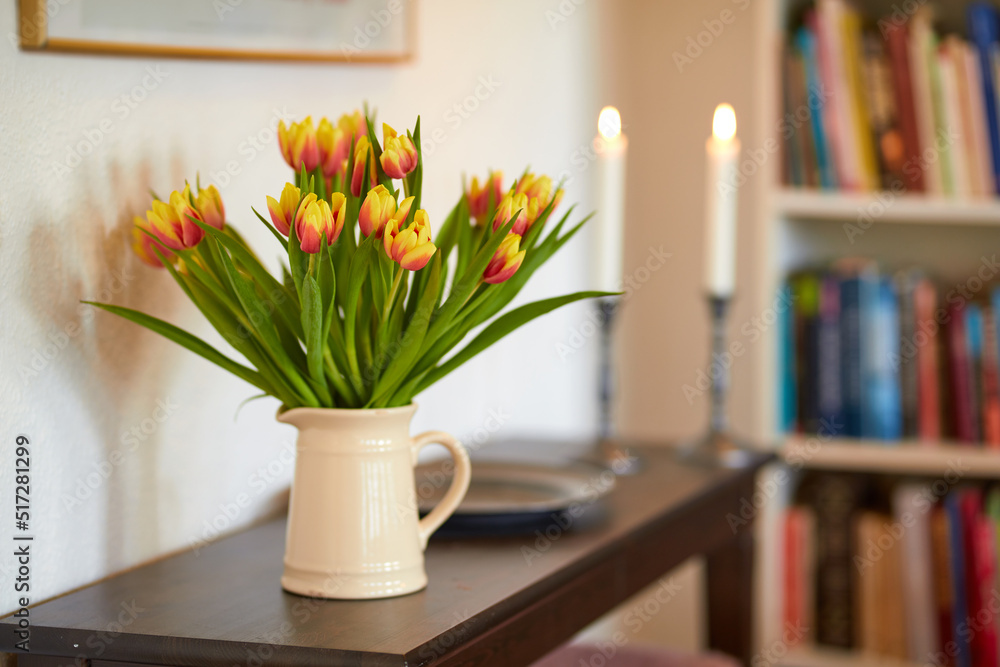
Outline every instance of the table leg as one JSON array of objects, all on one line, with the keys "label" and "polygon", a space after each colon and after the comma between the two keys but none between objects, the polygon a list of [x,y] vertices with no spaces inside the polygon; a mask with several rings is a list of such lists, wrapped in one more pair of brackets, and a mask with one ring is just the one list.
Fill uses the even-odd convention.
[{"label": "table leg", "polygon": [[750,664],[753,648],[753,561],[754,545],[752,524],[740,528],[737,534],[723,546],[706,556],[706,579],[708,614],[708,642],[711,649],[725,653],[740,659],[746,665]]}]

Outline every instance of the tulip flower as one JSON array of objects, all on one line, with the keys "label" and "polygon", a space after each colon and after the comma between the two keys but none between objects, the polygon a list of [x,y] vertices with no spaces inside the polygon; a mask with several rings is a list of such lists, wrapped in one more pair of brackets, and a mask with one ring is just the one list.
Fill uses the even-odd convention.
[{"label": "tulip flower", "polygon": [[504,282],[514,275],[522,263],[526,253],[523,249],[519,251],[521,236],[517,234],[511,233],[501,243],[485,270],[483,276],[484,283],[495,284]]},{"label": "tulip flower", "polygon": [[416,168],[419,156],[415,146],[410,138],[404,135],[398,135],[392,127],[383,123],[383,149],[380,158],[380,162],[384,172],[392,179],[402,179]]},{"label": "tulip flower", "polygon": [[151,210],[146,213],[150,228],[163,245],[173,250],[181,250],[195,247],[204,238],[204,230],[191,219],[203,220],[191,202],[190,188],[187,184],[182,192],[173,191],[167,203],[156,199],[152,203]]},{"label": "tulip flower", "polygon": [[303,201],[302,216],[297,216],[296,225],[296,233],[299,239],[301,248],[306,253],[314,254],[320,251],[323,235],[329,240],[333,232],[334,226],[333,215],[330,206],[326,200],[313,200],[307,205]]},{"label": "tulip flower", "polygon": [[507,223],[516,212],[520,211],[516,220],[511,230],[511,232],[520,236],[526,233],[530,225],[527,215],[528,201],[526,195],[522,193],[518,194],[507,193],[502,198],[494,216],[493,225],[494,233]]},{"label": "tulip flower", "polygon": [[225,209],[219,192],[214,185],[209,185],[208,188],[201,189],[199,185],[198,193],[195,199],[195,206],[200,215],[202,220],[207,224],[218,229],[223,229],[225,222]]},{"label": "tulip flower", "polygon": [[351,192],[355,197],[360,196],[362,182],[365,165],[368,164],[370,171],[370,187],[374,187],[378,182],[374,159],[374,151],[366,134],[359,138],[355,146],[353,172],[351,181]]},{"label": "tulip flower", "polygon": [[338,126],[344,133],[348,146],[352,141],[356,141],[367,134],[367,125],[366,120],[361,111],[357,110],[350,114],[343,114],[338,120]]},{"label": "tulip flower", "polygon": [[394,218],[386,224],[383,240],[385,252],[392,260],[398,262],[403,269],[414,271],[422,269],[429,261],[437,250],[436,246],[430,241],[430,227],[427,212],[421,209],[416,212],[413,223],[405,229],[399,230],[400,221]]},{"label": "tulip flower", "polygon": [[163,264],[154,251],[156,249],[172,264],[176,258],[170,250],[153,239],[147,232],[152,232],[148,222],[141,217],[135,216],[132,230],[133,240],[133,249],[142,261],[155,268],[163,268]]},{"label": "tulip flower", "polygon": [[467,193],[470,215],[478,224],[482,224],[490,211],[491,198],[492,196],[492,206],[496,207],[501,201],[503,194],[502,180],[503,180],[502,172],[496,171],[491,173],[480,188],[478,177],[473,177],[470,189]]},{"label": "tulip flower", "polygon": [[367,237],[374,233],[377,238],[382,238],[383,230],[386,224],[393,216],[397,208],[396,198],[381,184],[369,191],[359,211],[359,226],[362,234]]},{"label": "tulip flower", "polygon": [[515,193],[524,194],[527,198],[528,203],[526,210],[529,228],[554,199],[553,209],[557,206],[564,192],[559,188],[553,196],[552,190],[553,186],[551,178],[547,176],[528,173],[515,185]]},{"label": "tulip flower", "polygon": [[331,178],[340,172],[349,149],[349,139],[342,128],[334,125],[326,118],[321,118],[316,134],[319,154],[319,163],[325,178]]},{"label": "tulip flower", "polygon": [[291,225],[294,221],[301,196],[300,190],[291,183],[286,183],[280,195],[280,200],[275,200],[272,196],[267,196],[267,205],[270,216],[275,228],[285,236],[289,235]]},{"label": "tulip flower", "polygon": [[393,214],[392,219],[396,221],[400,225],[404,224],[408,216],[415,198],[413,195],[404,199],[399,205],[397,211]]},{"label": "tulip flower", "polygon": [[279,147],[286,162],[298,173],[303,167],[310,172],[316,168],[320,161],[320,153],[317,138],[317,134],[311,118],[307,117],[306,119],[287,127],[284,121],[280,122],[278,128]]}]

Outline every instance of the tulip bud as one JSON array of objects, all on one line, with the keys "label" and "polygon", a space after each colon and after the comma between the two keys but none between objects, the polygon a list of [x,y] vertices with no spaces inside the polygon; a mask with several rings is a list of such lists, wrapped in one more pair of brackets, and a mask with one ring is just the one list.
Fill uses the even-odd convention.
[{"label": "tulip bud", "polygon": [[314,200],[307,205],[303,202],[303,213],[300,220],[296,220],[296,233],[299,239],[301,248],[306,253],[314,254],[320,251],[322,239],[325,233],[329,245],[329,240],[332,236],[334,231],[334,221],[330,205],[324,200]]},{"label": "tulip bud", "polygon": [[467,196],[471,217],[479,224],[483,224],[491,208],[491,196],[492,198],[492,207],[496,207],[501,201],[503,194],[502,179],[503,181],[502,171],[492,172],[480,188],[478,177],[473,177]]},{"label": "tulip bud", "polygon": [[519,251],[519,246],[521,239],[521,235],[510,233],[502,242],[484,271],[483,280],[489,284],[496,284],[504,282],[514,275],[522,263],[526,253],[524,250]]},{"label": "tulip bud", "polygon": [[402,179],[416,168],[419,156],[415,146],[410,138],[404,135],[397,135],[396,131],[387,124],[383,124],[383,149],[380,158],[380,162],[384,172],[392,179]]},{"label": "tulip bud", "polygon": [[152,203],[151,210],[146,212],[150,228],[163,245],[173,250],[181,250],[195,247],[204,237],[204,230],[191,219],[203,220],[191,202],[190,188],[187,184],[182,192],[173,191],[167,203],[156,199]]},{"label": "tulip bud", "polygon": [[544,175],[540,176],[528,173],[515,185],[515,192],[526,196],[528,202],[527,209],[528,228],[554,199],[553,209],[557,206],[562,197],[563,191],[558,189],[553,197],[552,191],[553,185],[550,177]]},{"label": "tulip bud", "polygon": [[294,219],[294,223],[297,236],[301,242],[301,234],[299,229],[303,222],[306,210],[309,206],[317,201],[317,195],[314,193],[307,193],[302,199],[299,204]]},{"label": "tulip bud", "polygon": [[327,118],[322,118],[316,132],[319,156],[319,162],[325,178],[331,178],[340,172],[350,146],[350,138],[340,126],[333,126]]},{"label": "tulip bud", "polygon": [[332,232],[328,234],[328,245],[332,245],[339,237],[345,226],[347,210],[347,202],[346,197],[343,193],[337,192],[331,193],[331,200],[330,205],[332,217]]},{"label": "tulip bud", "polygon": [[362,234],[367,237],[374,233],[377,238],[382,238],[383,230],[386,224],[396,211],[397,205],[395,198],[381,183],[369,191],[359,211],[359,226]]},{"label": "tulip bud", "polygon": [[361,136],[366,136],[367,132],[367,126],[366,119],[359,110],[356,110],[349,114],[343,114],[338,120],[338,126],[344,133],[348,146],[353,141],[358,141]]},{"label": "tulip bud", "polygon": [[319,163],[320,157],[316,131],[311,118],[308,117],[302,121],[287,127],[284,121],[280,122],[278,128],[279,147],[286,162],[298,173],[303,167],[308,171],[314,170]]},{"label": "tulip bud", "polygon": [[522,194],[516,194],[506,193],[502,199],[495,214],[493,224],[493,231],[495,232],[505,225],[516,212],[520,211],[516,220],[511,230],[512,234],[522,235],[526,233],[529,227],[527,212],[528,203],[526,195]]},{"label": "tulip bud", "polygon": [[374,151],[367,136],[367,134],[359,138],[355,146],[353,171],[351,182],[351,193],[356,197],[360,196],[363,176],[366,163],[369,165],[370,173],[370,187],[374,187],[377,183],[377,174],[375,169],[374,156]]},{"label": "tulip bud", "polygon": [[415,213],[414,221],[407,229],[399,230],[400,221],[394,218],[389,220],[385,227],[383,241],[385,252],[394,261],[398,262],[403,269],[414,271],[422,269],[433,256],[437,249],[430,239],[431,235],[429,221],[426,211],[421,209]]},{"label": "tulip bud", "polygon": [[225,209],[219,192],[214,185],[210,185],[204,189],[199,188],[195,203],[202,220],[207,224],[218,229],[223,229],[225,222]]},{"label": "tulip bud", "polygon": [[152,232],[148,222],[139,216],[135,216],[132,230],[133,240],[133,249],[142,261],[153,267],[163,268],[163,264],[154,251],[156,249],[171,263],[175,262],[176,257],[169,249],[154,240],[147,232]]},{"label": "tulip bud", "polygon": [[270,196],[266,197],[268,210],[272,221],[276,229],[288,237],[301,197],[300,190],[291,183],[286,183],[278,201]]}]

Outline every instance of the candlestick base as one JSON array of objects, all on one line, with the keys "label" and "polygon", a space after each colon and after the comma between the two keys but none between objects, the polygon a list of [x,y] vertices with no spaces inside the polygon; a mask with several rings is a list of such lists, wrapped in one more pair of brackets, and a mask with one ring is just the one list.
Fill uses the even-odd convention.
[{"label": "candlestick base", "polygon": [[691,441],[682,442],[677,449],[677,458],[683,462],[701,467],[738,469],[748,466],[755,458],[752,449],[743,441],[725,432],[710,431],[710,432]]}]

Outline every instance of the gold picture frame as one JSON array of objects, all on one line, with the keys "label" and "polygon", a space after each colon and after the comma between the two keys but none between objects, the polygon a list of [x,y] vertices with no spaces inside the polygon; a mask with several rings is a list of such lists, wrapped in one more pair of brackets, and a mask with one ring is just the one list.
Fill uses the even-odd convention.
[{"label": "gold picture frame", "polygon": [[[320,11],[351,11],[357,16],[363,12],[364,21],[356,20],[350,27],[354,29],[332,48],[303,48],[297,43],[295,48],[283,48],[279,45],[263,48],[238,45],[240,37],[237,31],[229,30],[217,40],[226,44],[176,43],[87,36],[85,28],[76,25],[66,26],[74,5],[103,3],[106,14],[124,0],[18,0],[19,16],[19,42],[22,50],[89,54],[213,59],[361,63],[400,63],[412,60],[416,47],[416,0],[328,0],[326,4],[304,0],[282,0],[290,9],[281,12],[281,19],[294,20],[295,3],[304,11],[307,7],[313,17]],[[241,11],[252,18],[254,9],[267,16],[262,7],[266,2],[273,17],[275,0],[199,0],[199,9],[210,6],[219,15],[220,25],[225,12]],[[160,2],[170,7],[170,18],[182,21],[185,15],[177,13],[186,4],[175,0],[144,0],[149,8]],[[131,34],[128,26],[121,28],[123,21],[115,20],[115,27],[90,30],[96,34],[111,34],[117,28],[125,35]],[[378,48],[379,38],[391,46]],[[289,41],[302,42],[298,38],[288,36]],[[315,22],[308,23],[315,33]],[[63,7],[71,7],[70,12],[62,11]],[[375,42],[377,48],[367,48]]]}]

